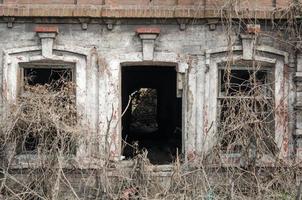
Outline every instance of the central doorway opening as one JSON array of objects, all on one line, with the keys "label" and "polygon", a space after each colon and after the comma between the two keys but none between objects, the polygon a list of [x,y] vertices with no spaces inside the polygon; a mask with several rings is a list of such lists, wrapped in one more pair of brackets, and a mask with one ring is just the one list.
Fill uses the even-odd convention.
[{"label": "central doorway opening", "polygon": [[122,106],[124,114],[122,120],[122,135],[123,139],[122,152],[126,159],[130,159],[143,150],[148,152],[147,156],[152,164],[168,164],[174,161],[177,155],[181,153],[182,145],[182,117],[182,99],[177,97],[177,73],[175,67],[149,66],[124,66],[122,69]]}]

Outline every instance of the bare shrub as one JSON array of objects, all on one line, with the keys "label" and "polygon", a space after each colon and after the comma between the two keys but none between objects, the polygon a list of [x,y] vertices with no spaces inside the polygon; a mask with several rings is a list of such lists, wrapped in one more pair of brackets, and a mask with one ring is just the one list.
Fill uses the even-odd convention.
[{"label": "bare shrub", "polygon": [[[135,199],[243,199],[294,199],[297,192],[295,180],[301,171],[297,164],[283,161],[279,159],[274,137],[274,114],[276,106],[272,95],[274,80],[264,82],[257,78],[257,72],[261,72],[263,66],[254,63],[249,72],[249,78],[237,83],[232,82],[232,54],[231,48],[234,43],[232,32],[238,33],[237,29],[254,20],[252,19],[242,19],[238,16],[233,20],[235,1],[226,1],[225,6],[221,10],[222,20],[230,48],[228,54],[229,60],[224,67],[223,88],[225,98],[220,98],[220,113],[217,136],[217,144],[207,155],[199,155],[203,160],[193,159],[186,162],[179,156],[171,166],[157,170],[147,159],[147,151],[136,151],[137,155],[126,165],[112,162],[108,159],[99,163],[100,167],[89,170],[76,170],[76,166],[66,169],[64,162],[71,160],[84,127],[79,124],[79,118],[77,114],[74,87],[72,83],[64,83],[60,88],[51,85],[27,86],[15,105],[11,105],[3,114],[0,126],[0,149],[2,157],[7,157],[5,163],[1,165],[0,182],[0,200],[4,195],[6,199],[120,199],[126,200]],[[16,176],[11,166],[13,155],[25,153],[29,149],[33,151],[29,152],[36,155],[39,162],[25,170],[18,173],[21,177]],[[295,18],[299,12],[301,4],[296,5],[292,4],[284,11],[290,16],[286,25],[286,31],[291,37],[287,40],[275,38],[291,45],[299,32]],[[240,162],[227,162],[229,157],[239,154],[235,160]],[[262,159],[269,156],[269,165],[263,164]],[[78,175],[76,183],[72,183],[74,173]],[[103,130],[108,138],[110,130]],[[13,153],[6,156],[8,149]]]},{"label": "bare shrub", "polygon": [[[224,90],[224,95],[232,97],[221,99],[222,109],[217,137],[217,145],[210,154],[204,156],[205,160],[193,160],[188,164],[177,158],[174,164],[169,166],[166,174],[164,169],[156,171],[147,158],[147,151],[138,152],[128,166],[113,163],[108,159],[100,168],[85,172],[76,172],[76,166],[68,172],[65,163],[71,160],[83,129],[78,122],[81,116],[77,116],[74,89],[73,83],[64,83],[61,88],[54,89],[51,85],[26,86],[25,91],[18,99],[15,105],[11,106],[1,124],[1,142],[3,151],[9,147],[14,146],[13,155],[7,159],[6,165],[2,165],[1,186],[1,194],[7,199],[59,199],[66,198],[69,192],[69,199],[208,199],[293,199],[296,194],[295,177],[300,173],[298,167],[284,163],[278,159],[276,146],[273,135],[274,131],[274,120],[271,116],[275,109],[274,100],[267,95],[272,92],[272,82],[259,82],[256,77],[257,71],[261,70],[261,65],[254,70],[249,72],[250,78],[239,84],[233,84],[231,80],[232,72],[225,73]],[[39,162],[31,165],[28,169],[17,176],[13,172],[10,164],[12,156],[24,153],[32,153]],[[245,162],[227,166],[221,158],[227,154],[231,154],[238,151]],[[264,166],[257,162],[265,155],[269,155],[272,159],[272,167]],[[72,177],[75,172],[80,174],[76,184],[72,182]],[[33,151],[28,152],[26,148],[32,146],[37,145]],[[28,138],[33,138],[34,143],[26,144]],[[77,187],[77,184],[83,185],[82,189]],[[161,172],[167,177],[160,177]],[[90,184],[89,179],[96,180]]]},{"label": "bare shrub", "polygon": [[[66,162],[74,155],[77,147],[77,142],[81,133],[81,128],[78,122],[79,118],[76,111],[75,92],[74,84],[70,82],[65,82],[59,87],[53,84],[49,84],[32,86],[26,85],[23,92],[19,97],[16,103],[12,105],[6,110],[5,117],[1,126],[1,137],[2,150],[6,155],[6,161],[3,169],[4,173],[9,173],[11,159],[16,155],[23,158],[23,162],[28,162],[29,166],[36,169],[29,172],[30,176],[26,183],[19,184],[18,187],[9,189],[5,186],[5,182],[7,175],[3,181],[2,188],[11,195],[16,192],[20,192],[20,199],[29,199],[39,197],[45,197],[53,198],[58,191],[58,181],[62,175],[63,162],[62,159]],[[20,191],[13,191],[18,188]],[[33,160],[36,162],[31,162]]]}]

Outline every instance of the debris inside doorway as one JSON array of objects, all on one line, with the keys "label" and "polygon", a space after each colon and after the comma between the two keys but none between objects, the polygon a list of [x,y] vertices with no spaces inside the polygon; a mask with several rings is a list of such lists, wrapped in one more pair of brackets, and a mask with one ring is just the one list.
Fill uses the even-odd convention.
[{"label": "debris inside doorway", "polygon": [[174,67],[155,67],[144,66],[142,67],[124,67],[122,70],[122,91],[123,109],[126,109],[129,99],[129,95],[135,91],[139,91],[130,100],[129,108],[128,109],[123,117],[123,137],[124,143],[123,154],[127,159],[131,159],[138,153],[142,151],[147,151],[151,163],[156,164],[167,164],[173,162],[177,156],[177,152],[181,152],[181,140],[182,136],[181,129],[181,98],[176,98],[176,71]]}]

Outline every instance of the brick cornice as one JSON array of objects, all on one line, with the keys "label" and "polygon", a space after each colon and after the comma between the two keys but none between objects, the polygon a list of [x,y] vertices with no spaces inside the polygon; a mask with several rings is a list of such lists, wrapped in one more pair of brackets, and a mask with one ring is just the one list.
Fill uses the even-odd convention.
[{"label": "brick cornice", "polygon": [[[207,9],[194,6],[121,6],[91,5],[38,5],[22,4],[18,5],[12,4],[6,5],[0,5],[0,17],[76,17],[109,18],[107,17],[114,18],[193,18],[197,19],[210,18],[221,18],[221,13],[219,10],[212,8]],[[257,19],[278,19],[287,18],[286,11],[271,9],[259,10],[250,11],[244,10],[233,14],[232,18],[253,18],[257,15]]]}]

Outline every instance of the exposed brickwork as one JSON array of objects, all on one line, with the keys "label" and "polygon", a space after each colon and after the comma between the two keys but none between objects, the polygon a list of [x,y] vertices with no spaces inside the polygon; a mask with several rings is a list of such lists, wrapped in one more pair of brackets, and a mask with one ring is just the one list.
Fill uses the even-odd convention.
[{"label": "exposed brickwork", "polygon": [[260,33],[261,32],[261,28],[259,24],[247,24],[247,31],[246,29],[247,33],[252,34]]},{"label": "exposed brickwork", "polygon": [[178,0],[178,5],[192,5],[195,3],[193,2],[197,2],[199,1],[189,0]]},{"label": "exposed brickwork", "polygon": [[40,25],[35,27],[35,32],[40,33],[58,33],[59,31],[58,27],[56,26],[44,26]]},{"label": "exposed brickwork", "polygon": [[106,5],[115,5],[113,6],[122,5],[147,5],[151,2],[148,0],[126,0],[128,1],[122,0],[105,0]]},{"label": "exposed brickwork", "polygon": [[4,3],[11,4],[74,4],[75,1],[73,0],[4,0]]},{"label": "exposed brickwork", "polygon": [[[161,5],[163,1],[157,0],[152,1],[148,0],[77,0],[78,5],[74,5],[75,1],[73,0],[34,0],[35,4],[29,4],[33,0],[5,0],[5,4],[0,5],[0,16],[41,17],[98,17],[131,18],[221,18],[221,10],[227,8],[225,1],[217,0],[171,0],[165,1],[164,5]],[[233,18],[252,18],[256,16],[259,19],[286,18],[286,11],[282,11],[282,9],[276,9],[272,7],[272,0],[261,0],[251,1],[246,0],[234,5],[238,11],[233,13]],[[277,7],[288,6],[291,0],[277,0],[276,5]],[[59,5],[58,7],[57,3],[63,3],[65,6]]]},{"label": "exposed brickwork", "polygon": [[103,5],[104,4],[104,0],[77,0],[77,4],[88,4],[99,5]]},{"label": "exposed brickwork", "polygon": [[292,0],[277,0],[276,2],[276,6],[277,8],[282,7],[286,7],[290,6],[293,2]]},{"label": "exposed brickwork", "polygon": [[154,27],[140,27],[136,29],[136,33],[139,34],[160,34],[160,28]]},{"label": "exposed brickwork", "polygon": [[[153,1],[147,0],[4,0],[3,4],[82,4],[103,5],[118,6],[125,5],[148,6],[160,6],[158,5],[165,6],[198,6],[201,8],[221,8],[229,4],[229,1],[221,0],[163,0],[151,0]],[[240,1],[236,1],[233,6],[240,8],[258,9],[269,8],[273,8],[275,5],[277,8],[289,6],[292,0],[277,0],[274,6],[274,0],[242,0]]]},{"label": "exposed brickwork", "polygon": [[100,5],[104,4],[104,1],[106,0],[76,0],[78,1],[72,0],[4,0],[4,4],[85,4]]},{"label": "exposed brickwork", "polygon": [[166,1],[158,0],[154,0],[151,2],[155,5],[168,5],[166,6],[170,5],[174,6],[172,5],[177,5],[177,0],[164,0]]}]

